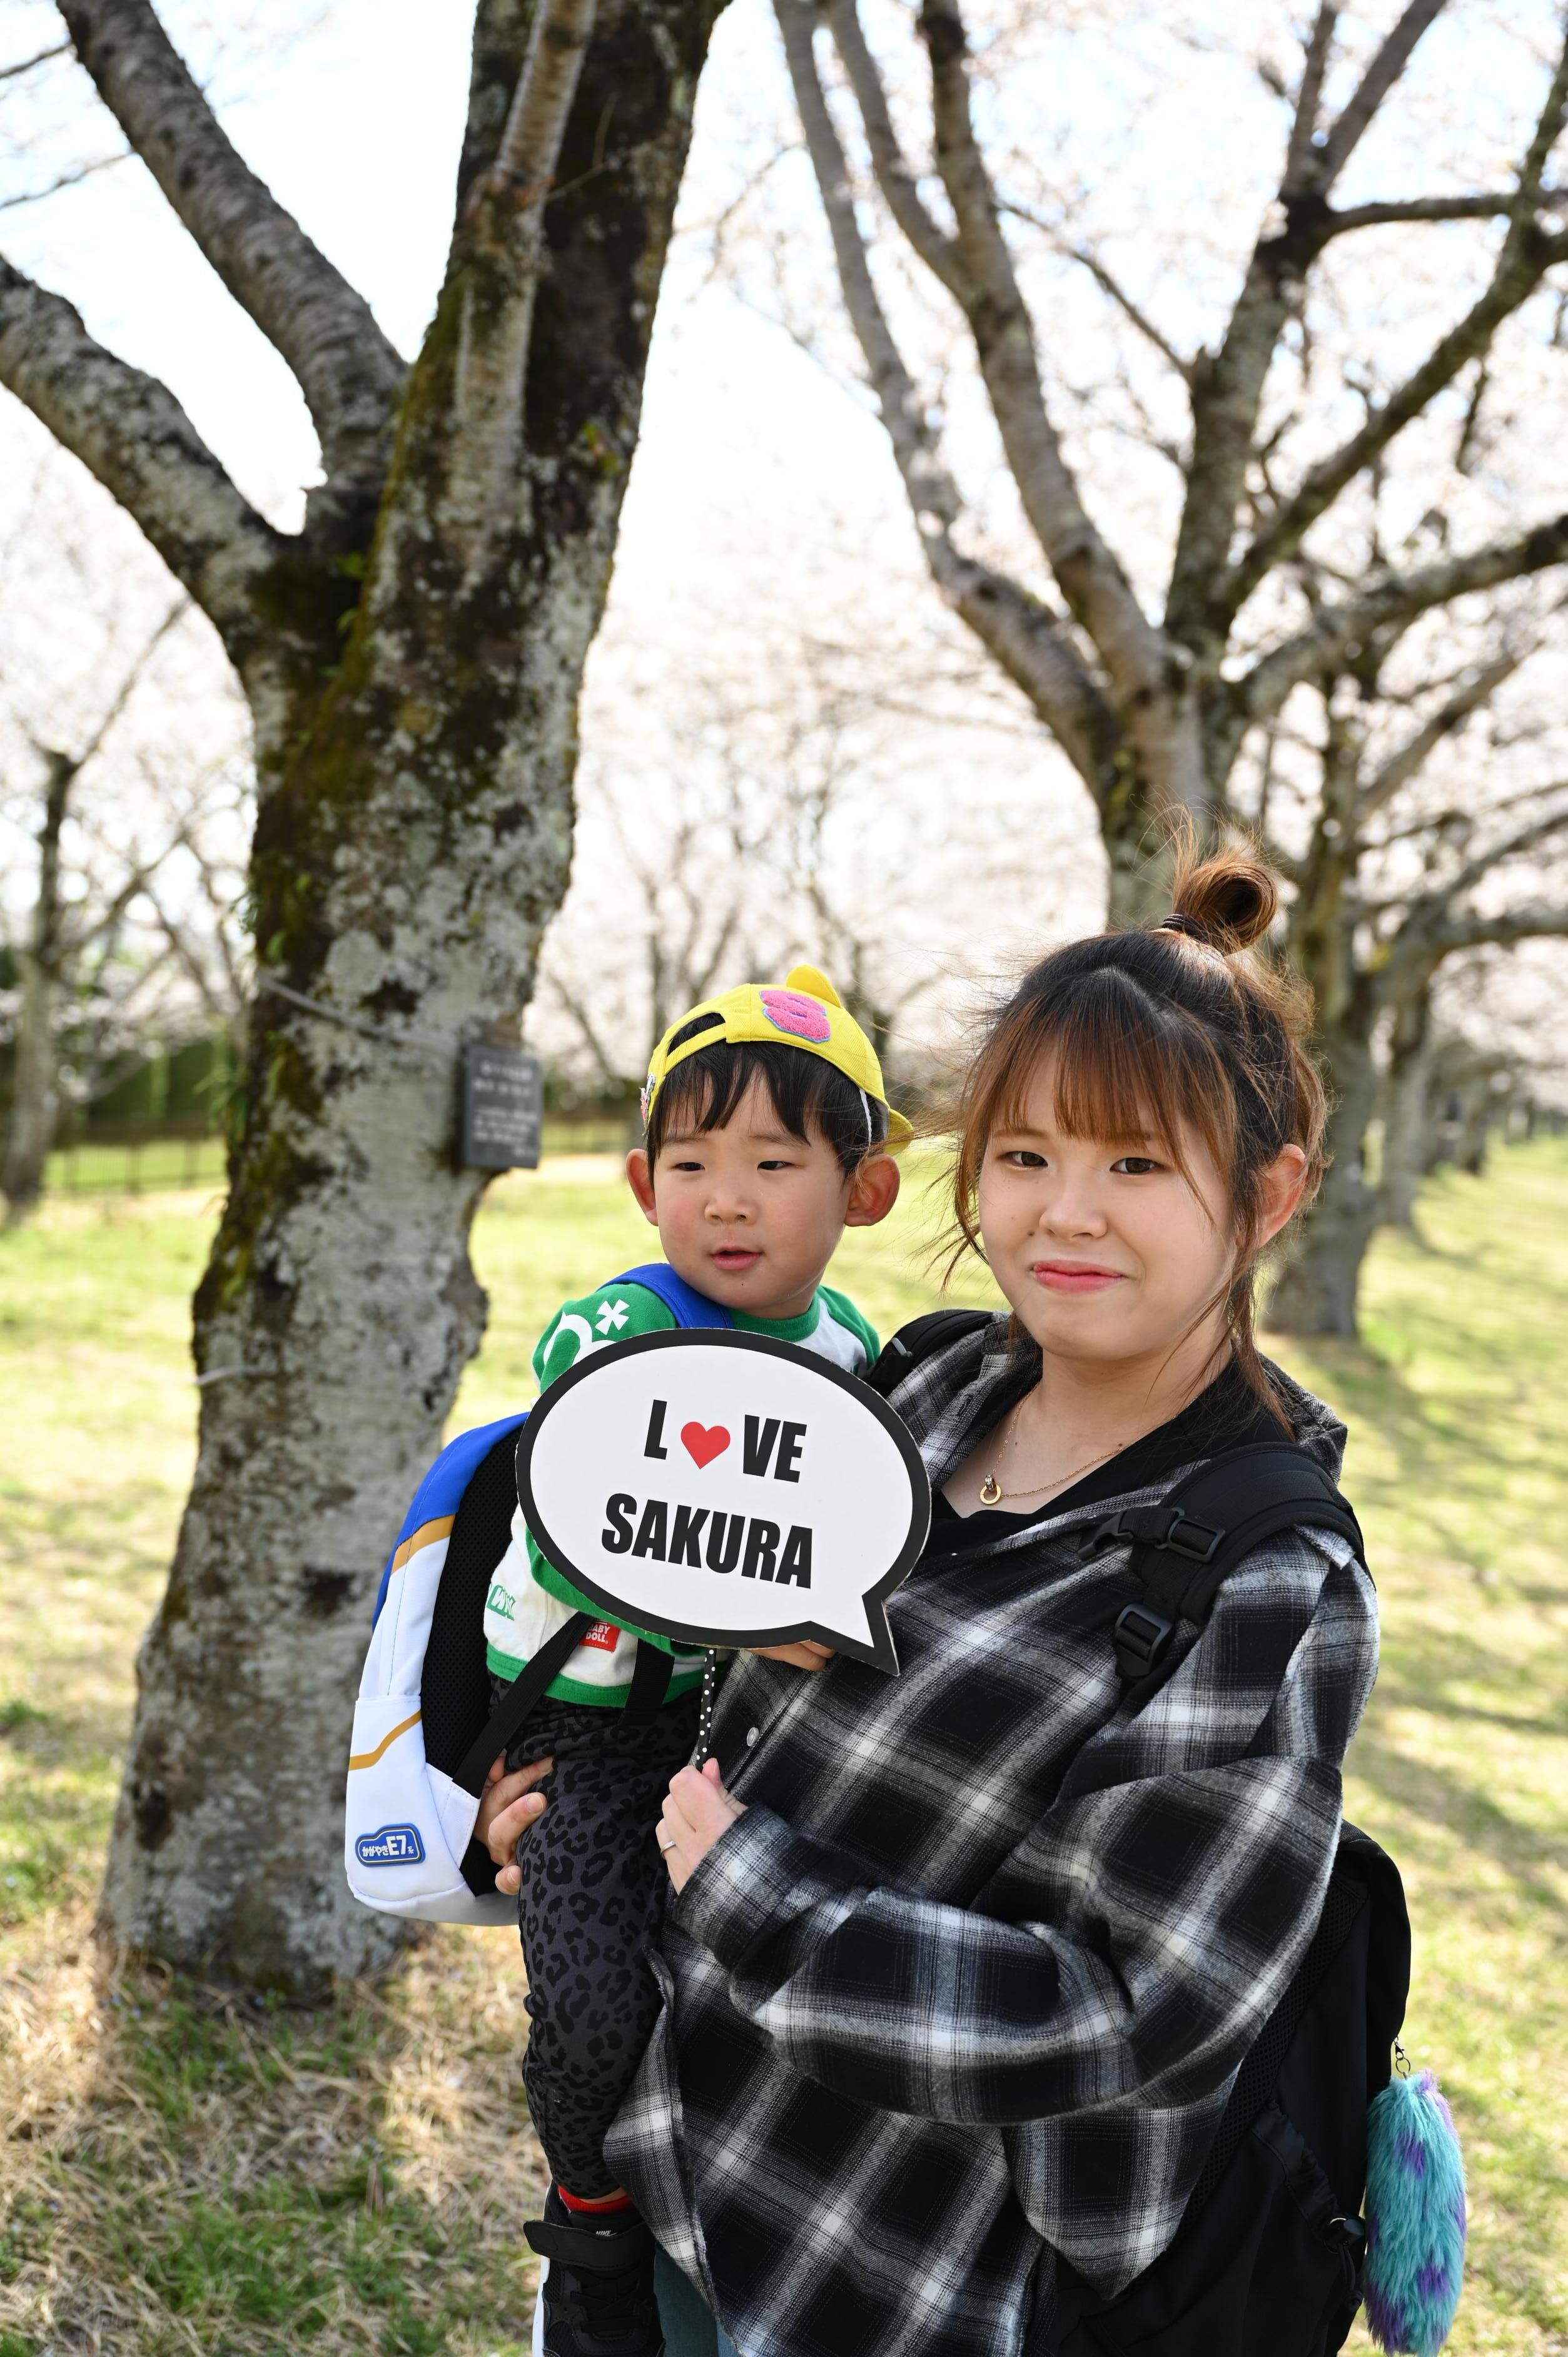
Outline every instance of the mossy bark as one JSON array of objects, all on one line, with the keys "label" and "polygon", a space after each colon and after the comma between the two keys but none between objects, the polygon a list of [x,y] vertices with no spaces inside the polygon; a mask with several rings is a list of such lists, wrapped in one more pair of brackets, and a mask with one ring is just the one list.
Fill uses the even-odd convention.
[{"label": "mossy bark", "polygon": [[[549,264],[534,299],[519,457],[481,553],[449,529],[451,483],[465,465],[451,398],[459,321],[483,306],[492,261],[460,224],[435,318],[403,394],[384,491],[357,546],[338,507],[323,506],[332,537],[295,550],[259,583],[257,651],[244,673],[256,725],[260,796],[252,878],[259,985],[225,1212],[194,1307],[200,1418],[197,1469],[167,1591],[141,1652],[136,1720],[103,1900],[113,1936],[179,1964],[308,1996],[390,1956],[403,1930],[349,1899],[340,1857],[350,1706],[380,1566],[417,1477],[435,1452],[462,1368],[481,1339],[487,1307],[467,1244],[484,1178],[455,1160],[459,1047],[516,1018],[530,995],[540,939],[568,882],[579,683],[605,599],[639,415],[651,323],[715,0],[628,0],[600,10],[545,217]],[[483,159],[521,63],[529,9],[489,0],[480,12],[466,176]]]}]

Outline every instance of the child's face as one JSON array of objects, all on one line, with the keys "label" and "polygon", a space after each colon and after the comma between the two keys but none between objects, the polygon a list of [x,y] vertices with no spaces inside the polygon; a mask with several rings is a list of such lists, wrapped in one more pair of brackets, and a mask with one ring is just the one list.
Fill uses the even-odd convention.
[{"label": "child's face", "polygon": [[[1142,1361],[1161,1364],[1185,1347],[1206,1357],[1221,1339],[1221,1303],[1237,1261],[1234,1221],[1228,1183],[1197,1137],[1182,1138],[1190,1184],[1158,1139],[1087,1140],[1064,1135],[1056,1125],[1054,1078],[1048,1060],[1040,1065],[1017,1129],[995,1132],[988,1142],[979,1178],[978,1211],[982,1239],[997,1282],[1025,1326],[1048,1355],[1110,1365]],[[1291,1146],[1265,1176],[1262,1243],[1283,1227],[1301,1193],[1302,1149]]]},{"label": "child's face", "polygon": [[657,1227],[666,1257],[680,1276],[715,1302],[750,1316],[783,1318],[806,1311],[846,1225],[874,1225],[891,1209],[898,1189],[897,1166],[881,1154],[847,1177],[829,1143],[816,1133],[804,1141],[784,1128],[764,1087],[754,1082],[722,1128],[667,1133],[651,1172],[642,1148],[628,1156],[628,1178],[647,1219]]}]

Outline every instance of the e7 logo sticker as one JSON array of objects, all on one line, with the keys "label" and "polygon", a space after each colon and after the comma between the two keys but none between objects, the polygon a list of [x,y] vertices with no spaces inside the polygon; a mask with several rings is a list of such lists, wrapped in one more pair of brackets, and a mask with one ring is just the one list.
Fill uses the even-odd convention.
[{"label": "e7 logo sticker", "polygon": [[367,1867],[382,1867],[413,1865],[424,1862],[425,1852],[418,1829],[410,1823],[385,1826],[358,1837],[355,1843],[355,1856],[360,1865]]}]

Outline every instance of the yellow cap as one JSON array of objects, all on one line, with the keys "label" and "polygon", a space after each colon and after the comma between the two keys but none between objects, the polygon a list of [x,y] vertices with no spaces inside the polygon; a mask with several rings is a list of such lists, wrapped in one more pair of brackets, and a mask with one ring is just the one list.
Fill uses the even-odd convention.
[{"label": "yellow cap", "polygon": [[[859,1090],[888,1108],[887,1150],[897,1151],[914,1136],[911,1125],[901,1114],[888,1106],[879,1060],[866,1034],[844,1007],[831,982],[812,965],[797,965],[781,985],[745,984],[692,1007],[669,1028],[653,1053],[640,1103],[645,1127],[656,1098],[670,1071],[689,1056],[714,1046],[748,1043],[784,1044],[818,1056],[843,1072]],[[672,1047],[676,1036],[701,1017],[712,1017],[699,1031]]]}]

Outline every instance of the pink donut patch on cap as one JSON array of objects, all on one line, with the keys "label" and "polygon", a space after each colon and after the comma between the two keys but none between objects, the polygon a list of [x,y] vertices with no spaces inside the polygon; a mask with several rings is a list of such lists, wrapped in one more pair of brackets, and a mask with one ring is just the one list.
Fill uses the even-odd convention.
[{"label": "pink donut patch on cap", "polygon": [[765,1016],[777,1028],[789,1035],[817,1044],[827,1042],[831,1036],[831,1024],[826,1010],[819,1000],[800,992],[778,988],[764,988],[759,994]]}]

